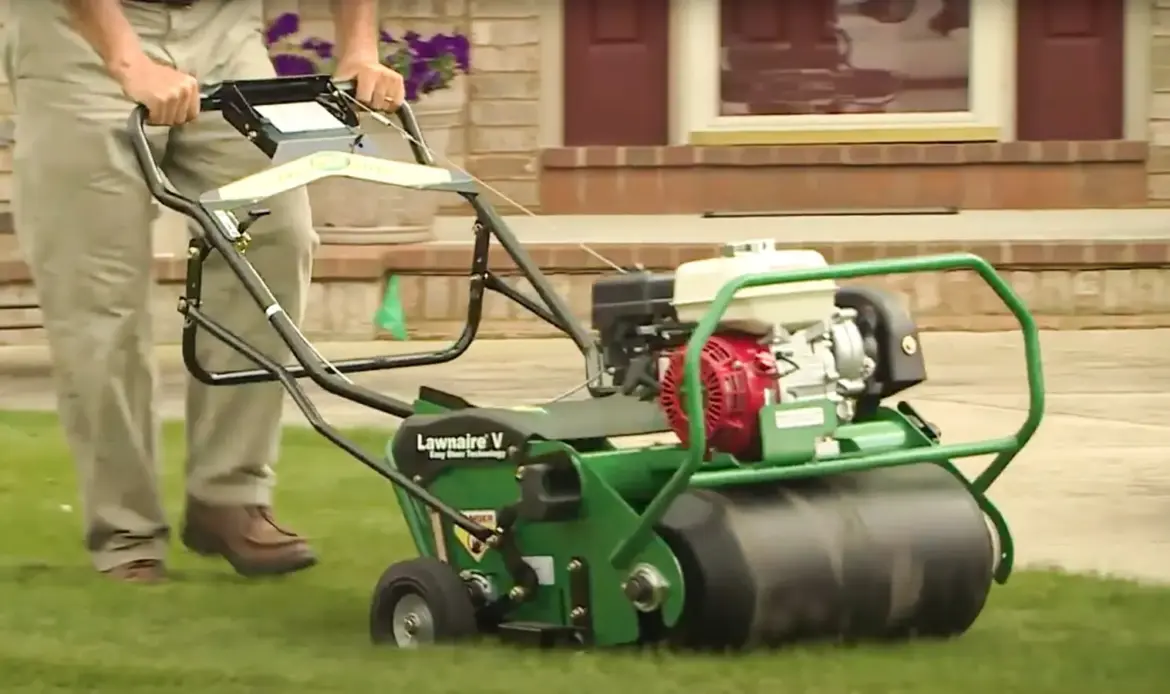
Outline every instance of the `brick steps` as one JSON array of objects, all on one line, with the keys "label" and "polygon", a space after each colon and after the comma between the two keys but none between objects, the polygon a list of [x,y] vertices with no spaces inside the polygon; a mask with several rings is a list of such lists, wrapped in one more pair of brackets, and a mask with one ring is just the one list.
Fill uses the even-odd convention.
[{"label": "brick steps", "polygon": [[[812,244],[834,262],[963,251],[975,253],[989,260],[1002,272],[1046,328],[1074,329],[1170,326],[1170,241],[1147,239],[1106,241],[1062,240],[997,241],[989,240],[878,243],[846,242]],[[438,243],[391,247],[324,246],[318,259],[305,329],[314,339],[361,340],[378,336],[371,319],[381,301],[387,276],[398,275],[409,329],[416,338],[449,338],[458,333],[465,315],[470,244]],[[875,277],[872,281],[902,293],[925,329],[1000,330],[1013,328],[1013,319],[979,279],[966,272]],[[592,281],[611,270],[574,244],[530,244],[526,248],[579,318],[587,321]],[[594,244],[595,250],[624,266],[641,263],[651,270],[670,270],[685,260],[712,256],[718,244],[610,244]],[[157,339],[163,343],[177,340],[180,326],[175,310],[183,274],[182,259],[166,258],[157,261],[158,283],[153,299]],[[488,295],[481,334],[486,337],[553,335],[549,328],[500,296]],[[0,260],[0,303],[27,301],[34,297],[26,269],[17,259]],[[493,268],[521,289],[524,284],[500,252],[493,259]],[[41,331],[0,332],[0,342],[38,343]],[[37,321],[36,312],[0,317],[7,322]]]}]

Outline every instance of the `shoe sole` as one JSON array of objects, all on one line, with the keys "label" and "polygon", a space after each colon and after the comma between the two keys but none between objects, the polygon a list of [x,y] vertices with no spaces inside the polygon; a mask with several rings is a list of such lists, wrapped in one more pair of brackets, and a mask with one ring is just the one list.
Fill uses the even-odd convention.
[{"label": "shoe sole", "polygon": [[285,575],[304,570],[315,566],[318,562],[317,558],[311,553],[285,561],[275,562],[251,562],[244,560],[238,555],[226,550],[218,543],[213,544],[202,542],[194,538],[188,532],[183,532],[181,538],[184,545],[191,552],[199,556],[211,558],[221,558],[227,561],[236,573],[244,577],[267,577]]},{"label": "shoe sole", "polygon": [[144,576],[130,577],[123,575],[117,575],[102,571],[101,575],[107,580],[114,582],[130,585],[157,585],[167,582],[167,576],[161,575],[146,577]]}]

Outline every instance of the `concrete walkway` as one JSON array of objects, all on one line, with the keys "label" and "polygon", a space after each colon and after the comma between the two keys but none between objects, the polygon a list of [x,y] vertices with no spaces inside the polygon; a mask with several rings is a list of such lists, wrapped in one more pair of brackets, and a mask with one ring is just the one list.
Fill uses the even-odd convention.
[{"label": "concrete walkway", "polygon": [[[765,216],[709,219],[696,215],[587,215],[505,216],[505,220],[521,241],[527,244],[588,243],[647,243],[706,244],[755,238],[772,238],[785,243],[810,242],[869,242],[910,243],[934,241],[1081,241],[1170,240],[1170,209],[1145,208],[1101,210],[972,210],[949,214],[918,214]],[[470,243],[473,217],[439,217],[434,231],[440,243]]]},{"label": "concrete walkway", "polygon": [[[1047,419],[1029,447],[992,490],[1015,531],[1019,560],[1026,565],[1058,565],[1075,571],[1095,571],[1170,582],[1170,351],[1170,330],[1046,333],[1043,340],[1049,398]],[[919,410],[942,427],[948,441],[980,439],[1010,433],[1022,422],[1026,404],[1021,344],[1015,334],[925,334],[923,338],[932,380],[911,395]],[[484,404],[516,404],[555,397],[582,381],[582,364],[569,343],[554,340],[479,342],[465,358],[447,366],[362,376],[355,379],[378,390],[410,397],[420,382],[447,389]],[[0,347],[0,409],[54,409],[46,356],[41,348]],[[326,395],[310,386],[328,420],[344,425],[394,426],[391,419]],[[160,349],[162,410],[166,417],[180,417],[183,374],[176,350]],[[389,351],[434,348],[434,343],[320,344],[321,351],[332,358]],[[285,417],[291,423],[303,422],[291,405]],[[979,469],[979,461],[969,461],[963,468]]]},{"label": "concrete walkway", "polygon": [[[773,238],[783,243],[864,242],[910,243],[934,241],[1057,241],[1132,240],[1160,241],[1170,239],[1170,208],[1082,210],[971,210],[950,214],[837,214],[706,219],[698,215],[505,215],[504,220],[524,244],[619,244],[630,243],[713,244],[755,238]],[[187,233],[184,219],[176,213],[164,210],[154,232],[154,249],[157,256],[182,256],[186,251]],[[472,240],[472,216],[441,216],[435,222],[435,239],[440,244],[469,244]],[[0,234],[0,256],[18,253],[14,236]]]}]

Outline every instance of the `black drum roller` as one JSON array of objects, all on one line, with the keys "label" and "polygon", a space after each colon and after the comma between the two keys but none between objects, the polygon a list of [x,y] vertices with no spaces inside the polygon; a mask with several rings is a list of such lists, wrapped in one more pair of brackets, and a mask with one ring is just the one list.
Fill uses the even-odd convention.
[{"label": "black drum roller", "polygon": [[994,566],[993,544],[983,513],[962,483],[944,468],[932,463],[784,483],[687,492],[673,504],[658,529],[676,553],[688,586],[683,617],[675,630],[674,642],[691,648],[734,649],[781,645],[798,641],[884,639],[918,636],[946,637],[963,633],[981,612],[990,588]]}]

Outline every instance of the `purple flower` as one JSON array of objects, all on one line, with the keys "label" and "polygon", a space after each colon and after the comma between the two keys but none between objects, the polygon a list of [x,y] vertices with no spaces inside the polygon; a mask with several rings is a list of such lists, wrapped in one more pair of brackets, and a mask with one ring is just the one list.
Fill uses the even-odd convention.
[{"label": "purple flower", "polygon": [[[415,101],[422,96],[448,87],[455,74],[468,72],[470,65],[470,43],[467,37],[459,34],[436,34],[424,39],[418,32],[409,31],[396,40],[388,31],[379,30],[379,43],[382,47],[384,63],[404,73],[407,100]],[[318,37],[308,37],[298,41],[295,49],[283,54],[276,45],[301,30],[299,16],[295,13],[286,13],[277,17],[266,30],[265,39],[278,74],[285,76],[315,75],[323,69],[318,61],[334,60],[335,44]]]},{"label": "purple flower", "polygon": [[448,47],[448,52],[452,55],[459,70],[465,73],[469,71],[470,67],[470,43],[467,37],[462,35],[456,35],[449,38]]},{"label": "purple flower", "polygon": [[314,75],[318,73],[316,65],[308,57],[292,54],[279,54],[272,56],[272,61],[278,75],[283,76],[299,76]]},{"label": "purple flower", "polygon": [[[438,41],[434,40],[428,41],[421,38],[419,34],[413,31],[410,31],[403,35],[403,39],[407,44],[408,48],[416,57],[424,59],[433,59],[439,57],[438,50]],[[435,37],[437,40],[441,34]]]},{"label": "purple flower", "polygon": [[301,47],[303,50],[310,51],[316,54],[321,60],[328,60],[333,57],[334,45],[327,41],[318,38],[310,37],[301,42]]},{"label": "purple flower", "polygon": [[273,20],[271,24],[268,28],[265,36],[266,44],[270,46],[275,43],[281,40],[297,33],[300,29],[300,21],[299,16],[295,13],[283,13]]}]

